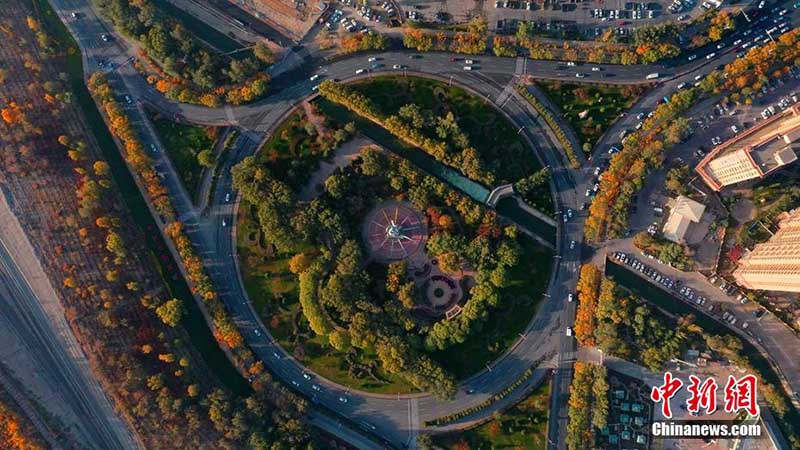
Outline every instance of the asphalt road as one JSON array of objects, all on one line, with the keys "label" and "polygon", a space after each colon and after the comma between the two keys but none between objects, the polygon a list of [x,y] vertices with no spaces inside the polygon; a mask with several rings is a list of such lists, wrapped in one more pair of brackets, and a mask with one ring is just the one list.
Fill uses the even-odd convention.
[{"label": "asphalt road", "polygon": [[[571,363],[575,357],[575,342],[564,334],[565,327],[571,325],[574,315],[574,303],[566,303],[566,294],[575,287],[580,259],[583,219],[579,213],[570,223],[559,225],[557,268],[539,312],[514,347],[488,369],[464,382],[454,400],[445,403],[428,396],[385,396],[355,392],[316,377],[309,381],[303,378],[303,367],[274,343],[249,302],[240,281],[233,241],[234,204],[225,201],[226,194],[231,192],[229,167],[257,149],[257,143],[293,106],[312,93],[312,88],[317,82],[298,75],[296,83],[259,102],[250,105],[212,109],[169,101],[151,87],[128,65],[123,65],[109,75],[116,92],[151,105],[168,114],[199,123],[240,126],[251,140],[239,147],[222,172],[208,215],[200,216],[195,210],[169,160],[160,152],[154,154],[158,170],[162,173],[178,213],[210,272],[221,299],[225,302],[250,346],[286,384],[320,404],[348,418],[368,432],[375,432],[397,446],[414,446],[414,437],[424,426],[424,421],[463,410],[480,403],[512,382],[535,361],[557,352],[556,393],[551,414],[559,419],[551,428],[551,441],[564,444],[563,438]],[[385,72],[411,72],[441,77],[467,87],[499,106],[537,150],[538,157],[553,169],[553,185],[558,207],[577,209],[589,180],[585,173],[565,169],[560,152],[535,120],[529,106],[514,93],[512,75],[576,81],[575,73],[586,73],[581,81],[625,84],[642,82],[647,74],[658,72],[662,80],[685,73],[684,78],[709,71],[711,67],[703,57],[688,65],[619,66],[599,65],[600,71],[592,72],[590,65],[568,66],[563,62],[474,56],[476,70],[466,71],[464,61],[452,61],[449,54],[427,53],[414,58],[407,51],[374,54],[383,66],[362,76]],[[100,38],[101,33],[111,33],[94,14],[86,0],[52,0],[79,42],[89,68],[96,68],[99,59],[120,65],[134,53],[120,41],[105,43]],[[356,70],[369,68],[368,56],[360,55],[336,61],[307,72],[321,74],[321,79],[354,79]],[[151,143],[161,148],[139,105],[133,103],[127,109],[146,146]],[[659,92],[677,84],[674,80],[658,87]],[[70,19],[69,13],[76,10],[82,13],[80,19]],[[495,408],[490,406],[480,414],[489,415]]]}]

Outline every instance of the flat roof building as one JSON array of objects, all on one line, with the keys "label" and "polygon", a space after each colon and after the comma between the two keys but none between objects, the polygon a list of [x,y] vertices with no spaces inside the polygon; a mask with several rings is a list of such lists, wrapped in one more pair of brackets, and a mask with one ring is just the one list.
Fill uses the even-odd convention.
[{"label": "flat roof building", "polygon": [[695,169],[707,185],[715,191],[719,191],[726,186],[754,179],[761,178],[778,169],[797,160],[796,152],[800,149],[800,105],[795,105],[790,108],[767,119],[748,129],[717,147],[699,162]]},{"label": "flat roof building", "polygon": [[790,212],[782,214],[780,218],[779,229],[767,242],[757,244],[752,251],[745,254],[738,262],[738,268],[732,273],[739,285],[749,289],[776,291],[800,292],[800,207]]},{"label": "flat roof building", "polygon": [[664,238],[673,242],[678,243],[683,241],[691,223],[699,223],[705,210],[705,205],[695,201],[685,196],[681,195],[670,201],[670,204],[666,205],[670,208],[670,214],[662,230]]}]

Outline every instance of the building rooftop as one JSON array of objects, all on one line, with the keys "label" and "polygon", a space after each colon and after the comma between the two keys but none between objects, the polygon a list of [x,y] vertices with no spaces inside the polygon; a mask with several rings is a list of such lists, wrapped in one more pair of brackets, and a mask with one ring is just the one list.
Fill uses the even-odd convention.
[{"label": "building rooftop", "polygon": [[718,146],[699,162],[695,170],[712,189],[719,191],[725,186],[747,180],[762,177],[779,168],[796,160],[796,151],[798,146],[791,144],[800,138],[800,105],[796,105],[768,118]]},{"label": "building rooftop", "polygon": [[685,196],[681,195],[671,201],[670,212],[669,216],[663,228],[663,234],[666,239],[676,243],[678,243],[682,241],[689,227],[692,222],[699,223],[705,210],[705,205],[697,202]]}]

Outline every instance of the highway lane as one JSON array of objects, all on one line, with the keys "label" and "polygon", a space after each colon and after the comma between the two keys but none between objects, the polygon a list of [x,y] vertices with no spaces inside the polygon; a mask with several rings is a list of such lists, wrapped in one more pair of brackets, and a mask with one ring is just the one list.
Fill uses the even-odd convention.
[{"label": "highway lane", "polygon": [[67,406],[80,420],[79,427],[76,431],[80,434],[82,444],[98,450],[139,448],[122,425],[105,397],[98,398],[103,395],[101,391],[91,389],[95,384],[86,379],[87,374],[80,370],[70,354],[80,348],[67,349],[54,331],[47,315],[4,243],[0,240],[0,314],[10,323],[32,353],[36,355],[37,361],[46,371],[40,374],[51,386],[55,386]]}]

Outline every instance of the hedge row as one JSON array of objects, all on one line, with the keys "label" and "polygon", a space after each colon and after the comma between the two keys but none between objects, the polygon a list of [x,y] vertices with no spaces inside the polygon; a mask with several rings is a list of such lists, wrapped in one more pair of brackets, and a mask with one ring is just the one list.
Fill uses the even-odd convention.
[{"label": "hedge row", "polygon": [[568,160],[572,168],[578,168],[580,164],[577,158],[575,149],[563,130],[555,119],[551,112],[546,107],[540,103],[536,97],[528,91],[525,87],[520,85],[518,90],[523,97],[529,102],[545,121],[552,130],[561,145]]},{"label": "hedge row", "polygon": [[477,405],[458,412],[429,421],[425,421],[425,426],[439,426],[462,419],[463,418],[472,415],[485,409],[506,397],[528,379],[533,373],[533,367],[529,367],[518,379],[501,391],[495,394],[483,402]]}]

